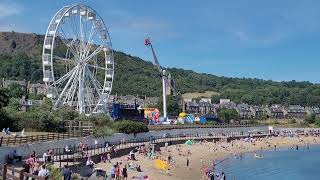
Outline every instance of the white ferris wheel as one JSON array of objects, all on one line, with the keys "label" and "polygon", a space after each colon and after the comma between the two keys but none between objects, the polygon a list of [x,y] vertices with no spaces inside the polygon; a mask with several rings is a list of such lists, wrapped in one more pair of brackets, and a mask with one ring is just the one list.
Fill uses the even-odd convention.
[{"label": "white ferris wheel", "polygon": [[111,92],[114,74],[114,61],[111,40],[107,29],[101,17],[95,10],[85,5],[75,4],[76,5],[65,6],[56,13],[48,26],[44,41],[42,58],[43,68],[43,79],[47,88],[47,97],[52,99],[55,108],[69,106],[80,112],[78,113],[89,115],[94,113],[107,112],[108,99]]}]

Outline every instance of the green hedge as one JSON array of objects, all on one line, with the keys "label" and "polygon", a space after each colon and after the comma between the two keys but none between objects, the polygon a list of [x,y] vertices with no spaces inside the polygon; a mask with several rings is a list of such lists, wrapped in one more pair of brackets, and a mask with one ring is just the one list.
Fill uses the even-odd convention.
[{"label": "green hedge", "polygon": [[132,133],[136,133],[149,132],[147,125],[141,122],[138,122],[125,120],[123,121],[118,121],[113,123],[111,128],[118,132],[123,133],[129,134]]}]

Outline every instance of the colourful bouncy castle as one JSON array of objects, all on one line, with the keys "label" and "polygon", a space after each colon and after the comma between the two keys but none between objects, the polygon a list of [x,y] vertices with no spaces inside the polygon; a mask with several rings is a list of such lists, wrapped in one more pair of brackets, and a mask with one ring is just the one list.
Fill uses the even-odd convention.
[{"label": "colourful bouncy castle", "polygon": [[194,117],[192,114],[186,114],[185,112],[181,112],[179,115],[178,122],[183,124],[187,123],[185,124],[191,124],[193,123],[195,118]]},{"label": "colourful bouncy castle", "polygon": [[150,120],[154,123],[158,123],[160,115],[160,111],[156,108],[144,108],[144,115],[146,119]]}]

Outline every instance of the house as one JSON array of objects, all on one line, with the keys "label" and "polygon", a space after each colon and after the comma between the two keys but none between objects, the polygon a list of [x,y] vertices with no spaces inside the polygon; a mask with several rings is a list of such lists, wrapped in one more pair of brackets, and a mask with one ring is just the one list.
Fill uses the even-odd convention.
[{"label": "house", "polygon": [[292,105],[288,106],[286,109],[285,107],[286,114],[286,118],[298,118],[300,119],[305,118],[307,113],[306,114],[305,108],[299,105]]},{"label": "house", "polygon": [[190,102],[186,102],[184,108],[185,112],[188,113],[203,115],[206,114],[215,114],[216,112],[216,106],[208,102],[199,102],[194,101]]},{"label": "house", "polygon": [[28,92],[31,93],[38,94],[36,95],[41,94],[45,94],[47,93],[46,89],[46,85],[45,84],[35,83],[30,83],[29,81],[27,88],[28,88]]},{"label": "house", "polygon": [[284,114],[283,107],[280,105],[273,105],[269,108],[271,109],[267,111],[269,111],[268,116],[273,119],[283,119],[285,117]]},{"label": "house", "polygon": [[192,102],[186,102],[184,107],[184,111],[187,113],[199,113],[199,104],[194,101],[190,101]]},{"label": "house", "polygon": [[220,99],[220,104],[230,103],[232,101],[229,99]]},{"label": "house", "polygon": [[199,112],[197,112],[201,115],[208,114],[214,114],[214,107],[210,104],[212,103],[206,102],[200,102],[198,103],[199,107]]},{"label": "house", "polygon": [[255,119],[262,119],[264,116],[264,111],[262,106],[250,106],[250,109],[252,114]]},{"label": "house", "polygon": [[[237,105],[233,102],[229,101],[222,101],[222,103],[219,104],[219,109],[225,108],[228,109],[235,109],[236,110],[237,109]],[[221,100],[219,101],[221,102]]]},{"label": "house", "polygon": [[2,77],[1,86],[1,87],[6,88],[10,87],[10,85],[15,84],[17,84],[21,86],[21,88],[25,90],[27,87],[28,92],[31,93],[38,94],[36,95],[43,94],[43,95],[47,94],[46,84],[36,83],[31,83],[29,80],[28,82],[24,80],[23,81],[13,80],[7,80],[3,78]]},{"label": "house", "polygon": [[3,78],[2,77],[1,86],[1,87],[6,88],[7,88],[11,85],[13,84],[17,84],[23,87],[26,87],[27,83],[25,80],[21,81],[13,80],[7,80]]},{"label": "house", "polygon": [[242,119],[250,119],[254,117],[251,110],[249,105],[244,103],[240,103],[242,104],[238,104],[236,109],[239,114],[239,117]]},{"label": "house", "polygon": [[307,110],[306,111],[308,115],[314,114],[316,117],[320,117],[320,108],[318,107],[309,107],[305,109]]}]

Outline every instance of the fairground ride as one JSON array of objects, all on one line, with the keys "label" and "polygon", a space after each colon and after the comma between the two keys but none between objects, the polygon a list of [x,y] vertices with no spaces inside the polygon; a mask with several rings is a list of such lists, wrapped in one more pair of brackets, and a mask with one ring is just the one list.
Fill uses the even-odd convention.
[{"label": "fairground ride", "polygon": [[151,49],[153,57],[153,62],[156,67],[161,75],[162,77],[162,85],[163,109],[163,117],[166,122],[167,118],[167,109],[166,96],[171,94],[176,97],[178,96],[178,92],[176,90],[175,82],[171,76],[170,72],[168,71],[167,71],[161,67],[157,57],[154,49],[152,45],[151,40],[150,38],[146,38],[145,41],[145,46],[149,47]]},{"label": "fairground ride", "polygon": [[89,115],[97,113],[104,113],[108,112],[108,101],[112,88],[114,76],[114,60],[111,40],[106,26],[102,18],[95,10],[88,6],[79,4],[73,4],[75,5],[65,6],[58,11],[54,16],[48,26],[44,40],[42,57],[43,71],[43,81],[45,82],[47,90],[47,97],[52,99],[55,108],[69,106],[76,110],[81,114]]}]

